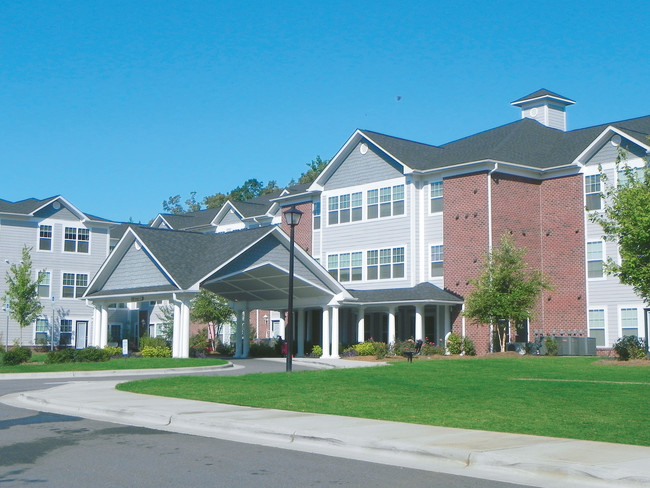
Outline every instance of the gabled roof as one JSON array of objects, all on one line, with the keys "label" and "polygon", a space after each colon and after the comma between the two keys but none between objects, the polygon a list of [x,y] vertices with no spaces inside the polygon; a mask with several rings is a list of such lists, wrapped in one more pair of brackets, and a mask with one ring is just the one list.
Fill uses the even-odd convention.
[{"label": "gabled roof", "polygon": [[40,210],[57,201],[68,209],[83,221],[86,220],[97,222],[113,223],[112,221],[83,212],[66,200],[63,196],[58,195],[44,199],[39,199],[31,198],[15,202],[11,202],[0,198],[0,213],[19,215],[27,217],[32,217]]}]

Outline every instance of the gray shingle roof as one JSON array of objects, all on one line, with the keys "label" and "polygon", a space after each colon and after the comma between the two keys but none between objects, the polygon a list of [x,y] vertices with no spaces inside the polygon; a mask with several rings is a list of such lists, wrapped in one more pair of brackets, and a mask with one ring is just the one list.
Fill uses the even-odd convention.
[{"label": "gray shingle roof", "polygon": [[571,104],[575,103],[575,101],[546,89],[541,89],[512,102],[510,103],[513,105],[518,105],[530,100],[534,100],[543,97],[551,97],[557,99],[565,100]]},{"label": "gray shingle roof", "polygon": [[220,234],[206,234],[195,232],[166,230],[143,227],[133,227],[133,231],[182,289],[187,289],[240,252],[274,229],[273,227],[265,227],[236,231]]},{"label": "gray shingle roof", "polygon": [[506,162],[540,169],[544,169],[571,164],[595,139],[604,130],[611,125],[643,139],[650,134],[650,115],[566,132],[548,127],[532,119],[527,118],[439,146],[433,146],[365,130],[359,131],[410,168],[423,171],[439,169],[465,163],[488,160]]},{"label": "gray shingle roof", "polygon": [[348,290],[353,297],[357,298],[359,302],[366,303],[383,303],[417,301],[447,302],[460,303],[464,302],[462,298],[450,292],[444,290],[428,282],[426,283],[421,283],[411,288],[380,289],[378,290]]},{"label": "gray shingle roof", "polygon": [[[52,197],[41,199],[30,198],[16,202],[11,202],[0,198],[0,212],[28,216],[33,214],[38,209],[61,197],[58,195]],[[112,223],[112,221],[90,214],[84,212],[83,215],[90,220],[101,222]]]}]

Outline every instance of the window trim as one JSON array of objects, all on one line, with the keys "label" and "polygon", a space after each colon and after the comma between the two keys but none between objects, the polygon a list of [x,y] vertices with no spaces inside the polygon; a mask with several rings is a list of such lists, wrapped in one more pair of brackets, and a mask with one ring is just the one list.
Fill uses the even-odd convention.
[{"label": "window trim", "polygon": [[[63,235],[62,250],[64,253],[89,255],[91,252],[91,247],[90,242],[91,232],[89,228],[83,227],[63,226],[63,227]],[[66,250],[66,242],[74,242],[74,250]],[[82,243],[86,243],[87,251],[79,251],[79,245]],[[68,238],[68,230],[74,230],[74,239]],[[80,239],[80,231],[87,233],[87,239]]]},{"label": "window trim", "polygon": [[46,286],[39,283],[37,291],[39,299],[50,299],[53,297],[52,278],[52,271],[48,269],[36,270],[37,280],[41,273],[45,273],[49,278],[49,283],[47,284],[48,288],[48,295],[46,296],[41,295],[41,286]]},{"label": "window trim", "polygon": [[644,317],[641,315],[640,310],[643,310],[643,306],[639,307],[638,305],[630,304],[618,304],[617,308],[618,330],[618,337],[623,337],[623,310],[636,310],[636,337],[641,339],[642,335],[641,332],[643,325],[643,321]]},{"label": "window trim", "polygon": [[[436,243],[429,246],[429,261],[430,263],[429,268],[430,278],[444,278],[444,243]],[[433,256],[433,247],[439,247],[441,251],[441,259],[434,261]],[[441,263],[442,267],[441,270],[441,274],[437,275],[433,274],[433,263]]]},{"label": "window trim", "polygon": [[[53,252],[54,230],[54,225],[50,223],[46,223],[40,222],[38,228],[38,236],[36,249],[40,252]],[[41,237],[42,227],[50,227],[50,234],[49,238],[50,244],[50,249],[41,249],[41,240],[45,238]]]},{"label": "window trim", "polygon": [[[603,207],[602,203],[602,180],[599,173],[593,174],[584,174],[584,198],[585,210],[588,212],[600,211]],[[599,204],[597,208],[590,208],[588,204],[588,197],[591,195],[598,195],[599,199]],[[588,183],[588,178],[598,178],[598,191],[588,191],[588,185],[593,185],[593,183]]]},{"label": "window trim", "polygon": [[[441,178],[441,180],[437,180],[429,182],[429,215],[437,215],[443,213],[444,209],[439,210],[435,211],[432,210],[434,200],[442,202],[441,207],[444,205],[444,182]],[[440,185],[440,196],[433,196],[434,188],[433,189],[434,184]]]},{"label": "window trim", "polygon": [[[597,347],[605,348],[610,347],[608,335],[608,315],[607,306],[593,306],[587,308],[587,329],[588,337],[593,337],[591,334],[591,330],[603,330],[604,338],[604,345],[597,345]],[[603,311],[603,327],[591,327],[589,313],[593,311]]]},{"label": "window trim", "polygon": [[[366,281],[371,282],[393,280],[403,280],[407,279],[407,245],[396,245],[387,247],[379,246],[373,249],[366,249],[365,254],[366,258],[365,263],[366,277]],[[376,278],[370,278],[370,266],[376,266]],[[390,276],[386,277],[382,277],[382,267],[386,268],[387,266],[390,271]],[[376,253],[376,263],[370,264],[369,253]],[[396,267],[401,265],[402,271],[402,276],[395,276],[395,271]],[[402,261],[395,261],[396,251],[401,253]],[[390,257],[390,262],[382,262],[382,258]]]},{"label": "window trim", "polygon": [[[90,282],[90,273],[86,272],[75,272],[63,271],[61,275],[61,279],[60,298],[66,300],[76,300],[81,299],[83,294],[87,289]],[[65,285],[65,275],[74,275],[74,285]],[[80,287],[77,280],[79,276],[86,276],[86,287]],[[64,296],[63,292],[65,287],[73,287],[73,296]],[[78,288],[84,288],[84,291],[80,294],[76,293]]]},{"label": "window trim", "polygon": [[[587,280],[604,280],[608,277],[605,272],[604,267],[606,260],[606,246],[605,242],[601,239],[595,239],[586,241],[585,248],[586,270],[586,274]],[[596,260],[589,257],[589,243],[601,243],[601,256],[600,260]],[[602,275],[595,277],[589,277],[589,263],[599,261],[600,261],[602,268]]]}]

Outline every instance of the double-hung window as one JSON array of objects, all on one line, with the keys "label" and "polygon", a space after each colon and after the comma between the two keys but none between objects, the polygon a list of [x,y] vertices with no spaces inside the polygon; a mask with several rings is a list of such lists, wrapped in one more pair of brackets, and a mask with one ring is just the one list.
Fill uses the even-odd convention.
[{"label": "double-hung window", "polygon": [[83,228],[65,227],[64,236],[64,251],[68,252],[89,253],[89,230]]},{"label": "double-hung window", "polygon": [[362,192],[356,192],[349,194],[345,194],[334,196],[328,198],[328,210],[329,214],[328,219],[328,225],[333,225],[358,221],[362,219]]},{"label": "double-hung window", "polygon": [[405,274],[404,253],[404,247],[392,248],[374,250],[367,251],[367,280],[403,278]]},{"label": "double-hung window", "polygon": [[431,248],[431,277],[439,277],[443,275],[444,249],[442,245],[432,245]]},{"label": "double-hung window", "polygon": [[71,344],[72,330],[72,323],[73,323],[71,319],[60,319],[60,332],[59,345],[67,345]]},{"label": "double-hung window", "polygon": [[86,290],[88,285],[88,274],[63,273],[62,298],[80,298]]},{"label": "double-hung window", "polygon": [[430,209],[431,213],[443,212],[443,182],[441,181],[431,182],[430,188],[431,192],[431,198]]},{"label": "double-hung window", "polygon": [[638,337],[638,312],[636,308],[621,308],[620,312],[621,328],[621,336],[633,336]]},{"label": "double-hung window", "polygon": [[601,180],[600,175],[586,175],[585,180],[586,209],[590,211],[593,210],[597,210],[601,209]]},{"label": "double-hung window", "polygon": [[39,271],[38,276],[40,278],[40,282],[38,286],[38,296],[42,298],[50,298],[51,277],[51,273],[48,271]]},{"label": "double-hung window", "polygon": [[328,255],[328,272],[336,279],[341,282],[356,281],[362,280],[362,252],[351,252],[349,253],[344,253]]},{"label": "double-hung window", "polygon": [[618,186],[625,186],[629,183],[630,177],[631,177],[638,181],[643,182],[645,174],[645,171],[643,167],[637,168],[624,167],[618,171]]},{"label": "double-hung window", "polygon": [[589,336],[595,338],[597,346],[606,346],[605,329],[605,309],[590,309],[588,312],[588,316]]},{"label": "double-hung window", "polygon": [[39,250],[44,250],[48,251],[52,250],[52,225],[39,225]]},{"label": "double-hung window", "polygon": [[372,219],[380,217],[387,217],[400,215],[404,215],[404,185],[397,185],[390,187],[385,187],[367,191],[367,218]]},{"label": "double-hung window", "polygon": [[313,230],[317,230],[321,228],[321,204],[320,200],[313,203]]},{"label": "double-hung window", "polygon": [[588,278],[603,278],[603,241],[593,241],[591,242],[587,242],[587,274]]},{"label": "double-hung window", "polygon": [[328,225],[334,225],[339,223],[339,196],[328,197]]}]

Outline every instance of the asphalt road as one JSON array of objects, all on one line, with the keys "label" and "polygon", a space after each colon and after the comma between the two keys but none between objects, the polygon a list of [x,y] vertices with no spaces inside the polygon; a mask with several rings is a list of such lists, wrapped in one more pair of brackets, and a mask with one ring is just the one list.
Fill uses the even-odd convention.
[{"label": "asphalt road", "polygon": [[[15,408],[0,403],[0,487],[130,487],[149,488],[196,486],[235,487],[289,487],[334,486],[487,488],[524,486],[396,467],[332,457],[140,428]],[[46,388],[62,382],[49,380],[0,380],[0,395],[18,391]],[[245,369],[220,372],[226,375],[283,370],[283,364],[245,360]]]}]

